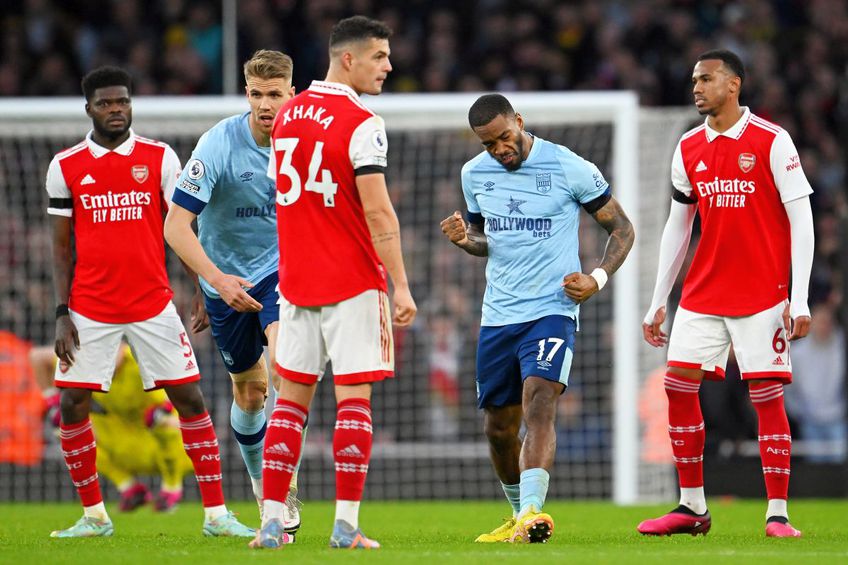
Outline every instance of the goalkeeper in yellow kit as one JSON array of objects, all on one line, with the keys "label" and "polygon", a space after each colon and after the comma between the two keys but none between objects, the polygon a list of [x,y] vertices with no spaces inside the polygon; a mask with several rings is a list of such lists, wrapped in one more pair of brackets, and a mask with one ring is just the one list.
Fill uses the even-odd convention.
[{"label": "goalkeeper in yellow kit", "polygon": [[[176,415],[163,390],[144,392],[138,366],[128,345],[124,344],[119,350],[114,377],[108,394],[96,392],[92,396],[91,421],[97,444],[97,470],[117,486],[121,496],[119,507],[120,511],[131,511],[150,501],[152,497],[146,485],[137,478],[143,475],[161,476],[161,487],[153,506],[158,511],[171,511],[182,498],[182,480],[185,475],[193,472],[192,463],[185,453]],[[58,427],[58,391],[52,386],[56,357],[51,347],[38,347],[31,350],[30,359],[37,383],[44,393],[48,411]]]}]

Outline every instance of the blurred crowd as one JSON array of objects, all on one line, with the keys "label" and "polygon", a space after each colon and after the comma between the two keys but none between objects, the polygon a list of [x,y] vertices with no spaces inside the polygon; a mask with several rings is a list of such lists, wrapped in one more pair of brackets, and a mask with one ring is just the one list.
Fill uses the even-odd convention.
[{"label": "blurred crowd", "polygon": [[[698,54],[713,47],[730,48],[742,56],[748,70],[740,100],[757,114],[788,129],[800,151],[802,163],[815,191],[816,253],[810,300],[820,310],[838,314],[842,308],[843,270],[840,245],[848,218],[845,187],[846,139],[848,128],[848,0],[648,0],[641,2],[602,0],[481,0],[462,2],[439,0],[234,0],[237,5],[237,44],[239,64],[258,48],[280,49],[291,55],[295,63],[294,83],[298,91],[325,74],[328,33],[339,18],[359,13],[383,19],[394,29],[391,59],[394,69],[384,88],[390,92],[582,90],[629,89],[638,92],[642,106],[690,106],[690,74]],[[105,63],[122,65],[134,75],[136,95],[191,95],[223,93],[226,81],[222,73],[224,30],[220,0],[21,0],[0,2],[0,96],[80,96],[79,79],[89,69]],[[456,339],[439,339],[430,342],[431,394],[442,399],[434,406],[433,421],[443,423],[434,436],[454,436],[457,428],[452,416],[460,403],[456,380],[465,369]],[[798,369],[802,373],[806,358],[823,358],[820,348],[844,348],[840,315],[830,315],[816,328]],[[841,398],[840,406],[827,408],[845,429],[844,357],[833,353],[827,366],[828,399]],[[478,311],[456,292],[427,322],[441,337],[453,330],[448,317],[463,308],[472,319]],[[9,238],[0,253],[23,261],[47,247],[43,242],[29,240],[25,246],[12,244]],[[799,413],[821,413],[815,397],[824,387],[814,387],[795,398]],[[36,237],[49,238],[46,229]]]}]

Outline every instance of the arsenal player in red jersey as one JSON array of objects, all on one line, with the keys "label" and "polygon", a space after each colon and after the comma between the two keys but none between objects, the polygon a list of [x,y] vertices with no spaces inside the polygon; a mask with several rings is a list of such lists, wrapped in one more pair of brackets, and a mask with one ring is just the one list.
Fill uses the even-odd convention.
[{"label": "arsenal player in red jersey", "polygon": [[95,462],[95,440],[89,418],[92,390],[108,392],[121,339],[126,337],[138,361],[145,389],[164,388],[179,414],[184,446],[193,463],[205,511],[204,535],[252,537],[253,531],[237,521],[224,503],[218,442],[200,390],[197,363],[186,332],[173,304],[165,267],[163,217],[180,171],[179,159],[169,145],[135,135],[132,130],[131,81],[127,72],[117,67],[101,67],[84,76],[82,86],[93,128],[81,143],[56,155],[47,170],[46,187],[50,198],[48,212],[52,216],[54,288],[57,300],[55,352],[59,358],[54,384],[61,389],[61,418],[60,433],[63,456],[84,508],[84,516],[69,528],[52,532],[51,538],[111,536],[114,528],[103,503]]},{"label": "arsenal player in red jersey", "polygon": [[[744,66],[738,56],[728,50],[713,50],[700,55],[692,76],[694,100],[699,113],[707,116],[704,124],[683,135],[675,151],[672,166],[673,201],[661,242],[658,274],[651,306],[643,321],[644,339],[654,347],[669,346],[665,387],[669,403],[669,432],[681,490],[680,505],[667,515],[642,522],[637,529],[645,535],[705,534],[712,526],[704,495],[703,456],[705,432],[698,394],[702,379],[722,380],[731,343],[758,417],[758,438],[768,502],[765,533],[771,537],[800,537],[801,533],[788,523],[787,497],[790,468],[791,437],[783,400],[783,386],[792,382],[789,342],[807,336],[811,321],[808,303],[808,289],[814,250],[813,220],[809,199],[812,189],[804,174],[794,145],[787,131],[756,116],[738,102],[744,79]],[[696,212],[701,217],[702,235],[683,287],[683,293],[669,340],[662,329],[668,296],[685,257]]]},{"label": "arsenal player in red jersey", "polygon": [[[266,435],[263,466],[264,508],[263,527],[251,547],[279,548],[282,543],[282,515],[290,478],[300,456],[302,429],[318,382],[328,361],[332,362],[338,413],[333,440],[337,492],[336,515],[330,546],[339,548],[377,548],[380,544],[366,537],[359,528],[358,512],[370,458],[372,439],[371,399],[372,383],[393,376],[392,321],[401,327],[412,323],[417,309],[410,293],[402,257],[398,221],[386,188],[387,141],[383,120],[365,107],[359,99],[360,93],[379,94],[390,68],[389,29],[381,22],[358,16],[339,21],[330,36],[330,67],[325,81],[314,81],[308,89],[285,104],[278,113],[271,134],[271,152],[268,175],[276,181],[280,262],[280,330],[276,357],[282,382]],[[386,274],[392,279],[394,310],[389,309]]]}]

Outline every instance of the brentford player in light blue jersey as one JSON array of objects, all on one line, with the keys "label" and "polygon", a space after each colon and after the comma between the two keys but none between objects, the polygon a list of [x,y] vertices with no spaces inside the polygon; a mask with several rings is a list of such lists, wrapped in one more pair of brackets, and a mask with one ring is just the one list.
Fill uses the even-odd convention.
[{"label": "brentford player in light blue jersey", "polygon": [[[165,224],[165,234],[169,243],[183,260],[199,275],[212,333],[233,382],[234,401],[231,408],[231,425],[250,476],[257,501],[262,501],[262,451],[266,428],[264,402],[268,387],[268,370],[263,355],[263,345],[269,345],[272,368],[278,327],[278,248],[276,226],[276,186],[266,175],[270,152],[270,131],[278,109],[295,94],[291,81],[293,64],[288,55],[275,51],[261,50],[243,65],[250,111],[221,121],[202,136],[178,181]],[[296,531],[300,522],[294,477],[285,525],[288,532]],[[191,224],[197,218],[198,236],[192,231]]]},{"label": "brentford player in light blue jersey", "polygon": [[[453,243],[472,255],[488,257],[487,278],[477,356],[478,405],[485,411],[485,428],[495,469],[514,512],[512,519],[496,529],[477,538],[477,542],[546,542],[555,527],[551,516],[542,512],[555,452],[554,422],[557,400],[568,385],[579,305],[600,290],[625,259],[634,240],[633,228],[597,167],[564,147],[526,133],[523,120],[503,95],[491,94],[480,97],[469,110],[469,123],[486,149],[462,168],[462,187],[468,211],[465,222],[458,211],[441,222],[442,230]],[[589,275],[582,273],[578,252],[578,234],[581,206],[610,234],[602,263]],[[523,444],[518,435],[523,419],[527,432]]]}]

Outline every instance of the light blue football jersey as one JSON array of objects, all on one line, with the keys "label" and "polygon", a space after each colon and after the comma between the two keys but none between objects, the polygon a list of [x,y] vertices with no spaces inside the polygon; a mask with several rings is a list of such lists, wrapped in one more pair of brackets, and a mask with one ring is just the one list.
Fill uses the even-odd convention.
[{"label": "light blue football jersey", "polygon": [[485,151],[469,161],[462,167],[461,180],[469,216],[482,215],[488,245],[487,284],[483,302],[481,326],[498,326],[525,322],[556,314],[578,318],[579,306],[566,296],[561,285],[565,274],[581,271],[578,250],[578,234],[581,206],[602,196],[611,189],[597,167],[567,148],[533,136],[533,144],[527,158],[516,171],[509,171]]},{"label": "light blue football jersey", "polygon": [[[248,121],[249,113],[223,119],[201,137],[179,179],[172,201],[198,215],[198,238],[209,258],[225,273],[240,276],[255,284],[278,269],[279,258],[276,225],[276,189],[273,181],[266,176],[271,147],[260,147],[251,134]],[[202,277],[200,282],[203,289],[210,297],[219,298],[217,293]]]}]

